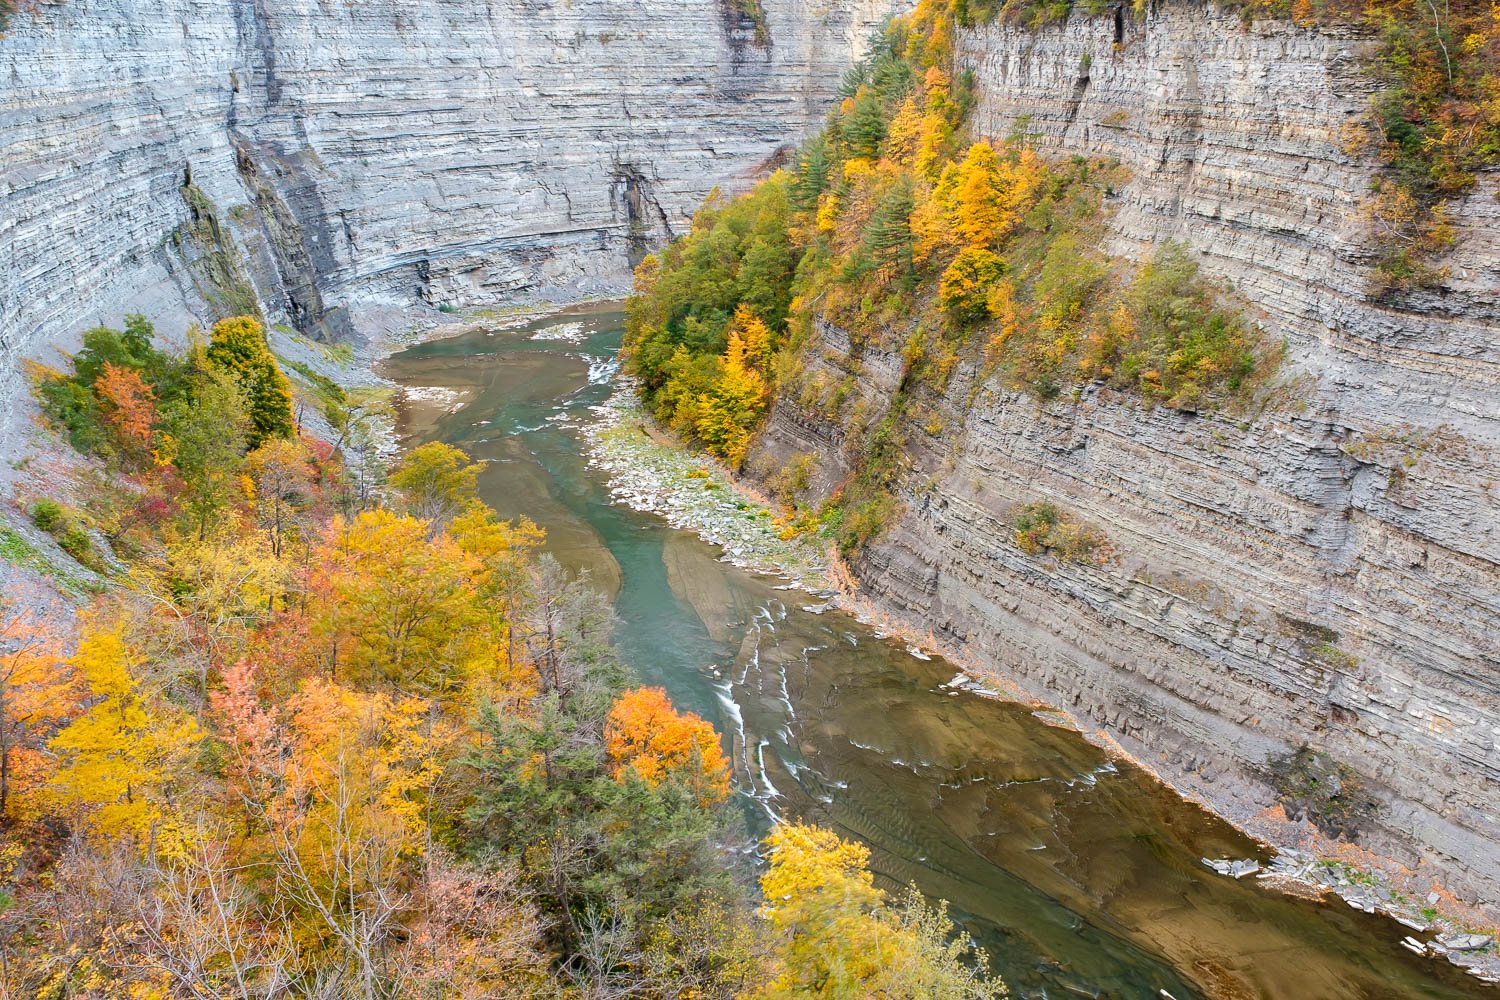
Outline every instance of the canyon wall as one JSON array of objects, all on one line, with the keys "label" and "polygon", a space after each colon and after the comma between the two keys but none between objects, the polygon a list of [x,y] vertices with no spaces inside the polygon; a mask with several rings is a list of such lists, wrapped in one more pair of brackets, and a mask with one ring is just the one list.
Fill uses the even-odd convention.
[{"label": "canyon wall", "polygon": [[387,307],[416,303],[458,307],[622,289],[636,252],[682,229],[712,186],[743,187],[823,116],[842,73],[892,7],[890,0],[764,0],[761,26],[726,0],[648,0],[628,6],[606,0],[380,0],[355,4],[308,0],[68,0],[15,16],[0,49],[0,369],[11,376],[4,399],[15,396],[15,361],[87,327],[140,310],[171,332],[259,300],[269,318],[321,338],[380,328]]},{"label": "canyon wall", "polygon": [[[1183,240],[1288,346],[1289,400],[1261,413],[1194,415],[1141,404],[1091,385],[1044,405],[961,368],[943,394],[917,395],[898,520],[854,566],[872,595],[960,658],[1005,674],[1075,714],[1231,817],[1251,823],[1287,788],[1285,756],[1307,745],[1352,773],[1374,805],[1353,818],[1359,842],[1406,863],[1430,866],[1474,898],[1500,898],[1500,651],[1500,509],[1500,208],[1492,175],[1453,214],[1460,228],[1443,287],[1374,300],[1368,293],[1372,253],[1357,203],[1379,166],[1351,140],[1372,93],[1359,35],[1254,23],[1205,7],[1173,4],[1144,18],[1078,18],[1035,32],[993,27],[963,34],[959,50],[976,75],[980,134],[1028,133],[1048,152],[1119,158],[1133,178],[1111,198],[1112,252],[1136,256],[1162,237]],[[67,0],[18,17],[0,47],[0,444],[14,441],[15,361],[136,309],[170,332],[258,301],[271,319],[326,338],[407,322],[409,305],[467,306],[619,288],[639,250],[677,232],[711,186],[739,186],[787,151],[830,101],[841,73],[891,2],[765,0],[765,32],[725,0],[623,5],[602,0],[378,0],[354,5],[307,0]],[[815,407],[782,399],[757,447],[760,463],[814,455],[819,489],[832,489],[857,455],[857,436]],[[1103,528],[1117,557],[1102,568],[1025,555],[1012,543],[1012,510],[1044,498]],[[874,421],[902,379],[900,356],[822,327],[809,373],[856,386],[846,408]]]},{"label": "canyon wall", "polygon": [[[1351,140],[1373,92],[1359,35],[1255,23],[1206,7],[1172,5],[1143,20],[1080,17],[1035,32],[989,27],[964,34],[959,48],[978,80],[977,132],[998,137],[1024,131],[1051,154],[1118,158],[1132,178],[1109,199],[1111,252],[1138,257],[1164,237],[1188,243],[1206,271],[1230,285],[1274,338],[1287,340],[1283,399],[1260,412],[1183,413],[1088,384],[1045,404],[963,365],[943,392],[910,391],[899,517],[852,565],[874,601],[959,659],[1006,676],[1078,718],[1231,818],[1283,839],[1311,829],[1280,824],[1273,807],[1317,815],[1315,779],[1343,784],[1353,814],[1317,820],[1500,911],[1500,329],[1500,204],[1493,174],[1453,213],[1460,227],[1442,287],[1375,299],[1370,293],[1372,249],[1357,208],[1379,165]],[[825,323],[808,351],[802,385],[853,386],[834,420],[816,392],[781,398],[751,460],[764,473],[799,453],[816,457],[813,492],[830,492],[858,461],[861,439],[849,426],[875,427],[902,385],[901,331],[886,345],[857,343]],[[1105,530],[1116,557],[1101,567],[1024,554],[1014,543],[1014,510],[1044,499]]]}]

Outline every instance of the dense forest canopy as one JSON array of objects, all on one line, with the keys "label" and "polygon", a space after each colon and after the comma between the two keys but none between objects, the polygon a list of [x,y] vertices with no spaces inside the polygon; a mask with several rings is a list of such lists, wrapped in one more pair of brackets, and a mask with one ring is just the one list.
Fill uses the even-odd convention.
[{"label": "dense forest canopy", "polygon": [[[763,902],[744,863],[729,764],[713,726],[635,680],[610,646],[611,613],[603,596],[540,553],[544,534],[528,520],[502,521],[477,496],[479,464],[439,442],[411,449],[373,490],[349,473],[337,449],[300,432],[289,384],[253,317],[226,319],[179,356],[158,349],[148,321],[132,316],[124,330],[92,329],[68,372],[36,369],[36,389],[50,424],[89,458],[88,496],[75,506],[56,496],[35,499],[34,520],[97,575],[74,630],[65,615],[0,601],[0,993],[40,998],[193,997],[566,997],[1003,996],[1003,987],[945,915],[913,894],[894,901],[873,886],[865,851],[815,827],[783,826],[766,843]],[[342,440],[356,406],[317,386]]]}]

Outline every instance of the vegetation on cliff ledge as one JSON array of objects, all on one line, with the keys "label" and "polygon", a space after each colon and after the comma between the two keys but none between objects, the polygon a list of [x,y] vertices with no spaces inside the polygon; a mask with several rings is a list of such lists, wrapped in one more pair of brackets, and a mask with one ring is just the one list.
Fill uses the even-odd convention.
[{"label": "vegetation on cliff ledge", "polygon": [[[738,468],[775,391],[816,402],[831,419],[838,419],[840,389],[806,385],[803,349],[820,320],[850,332],[856,355],[866,350],[898,352],[904,369],[899,394],[942,389],[963,356],[1010,384],[1050,399],[1068,385],[1097,379],[1151,402],[1192,410],[1232,396],[1274,364],[1275,352],[1202,279],[1182,248],[1168,244],[1138,267],[1100,253],[1103,204],[1122,177],[1118,166],[1079,158],[1049,162],[1017,136],[976,140],[966,129],[973,82],[953,66],[954,7],[945,0],[924,0],[911,16],[893,21],[843,82],[843,100],[823,131],[807,143],[794,170],[779,172],[739,199],[710,198],[685,237],[641,264],[628,314],[626,358],[656,416]],[[865,541],[891,513],[888,494],[907,427],[890,418],[864,436],[865,459],[828,516],[847,550]]]},{"label": "vegetation on cliff ledge", "polygon": [[1479,171],[1500,166],[1500,5],[1484,0],[1434,3],[1430,0],[1234,0],[1245,13],[1289,18],[1304,26],[1342,22],[1363,25],[1377,40],[1371,71],[1380,84],[1368,125],[1353,125],[1345,139],[1348,151],[1357,153],[1372,143],[1388,168],[1365,199],[1363,209],[1380,256],[1376,274],[1386,290],[1431,283],[1444,275],[1428,261],[1452,242],[1451,201],[1471,191]]},{"label": "vegetation on cliff ledge", "polygon": [[[997,18],[1034,28],[1069,15],[1071,0],[922,0],[911,15],[893,20],[843,82],[842,102],[790,171],[781,171],[735,201],[711,196],[688,235],[639,267],[629,314],[625,354],[655,415],[737,468],[746,460],[751,436],[778,392],[829,419],[845,419],[865,454],[834,506],[821,512],[847,551],[863,543],[892,513],[889,494],[909,427],[889,418],[872,427],[838,413],[850,387],[810,382],[803,352],[816,322],[826,321],[850,333],[855,361],[865,350],[900,351],[902,394],[945,385],[962,357],[1045,400],[1083,382],[1102,382],[1147,401],[1192,410],[1234,399],[1277,365],[1279,349],[1239,316],[1222,291],[1205,283],[1183,247],[1167,243],[1135,267],[1101,254],[1102,214],[1122,176],[1119,166],[1080,158],[1049,162],[1029,147],[1023,136],[975,137],[966,125],[974,83],[952,56],[957,28]],[[1353,20],[1370,27],[1378,41],[1372,70],[1383,82],[1368,127],[1354,126],[1343,139],[1351,153],[1373,139],[1388,166],[1362,205],[1379,257],[1376,292],[1442,278],[1427,261],[1453,239],[1448,205],[1500,156],[1500,9],[1483,2],[1434,6],[1412,0],[1235,0],[1248,16],[1290,17],[1300,24]]]}]

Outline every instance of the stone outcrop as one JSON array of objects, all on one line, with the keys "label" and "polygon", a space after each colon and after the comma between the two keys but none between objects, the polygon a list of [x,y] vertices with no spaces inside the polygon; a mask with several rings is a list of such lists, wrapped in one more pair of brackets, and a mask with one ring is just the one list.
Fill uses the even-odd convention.
[{"label": "stone outcrop", "polygon": [[712,186],[743,187],[823,116],[844,69],[892,7],[890,0],[764,0],[764,32],[729,1],[525,0],[327,3],[310,0],[66,0],[15,17],[0,54],[0,370],[82,328],[139,310],[169,331],[226,312],[251,292],[274,320],[326,338],[372,323],[382,307],[414,303],[459,307],[624,288],[634,251],[680,230]]},{"label": "stone outcrop", "polygon": [[[1285,398],[1262,412],[1191,414],[1141,402],[1090,384],[1046,404],[961,366],[944,391],[910,390],[900,515],[852,566],[877,602],[963,661],[1013,678],[1234,819],[1271,833],[1264,811],[1279,802],[1296,812],[1309,799],[1286,764],[1307,746],[1345,776],[1347,816],[1313,818],[1384,856],[1429,872],[1500,912],[1500,418],[1500,207],[1491,175],[1455,214],[1461,225],[1444,286],[1403,296],[1371,297],[1371,252],[1357,204],[1378,168],[1369,153],[1347,153],[1373,87],[1361,69],[1361,37],[1240,20],[1210,7],[1163,6],[1144,20],[1081,17],[1035,32],[990,27],[963,35],[960,49],[977,74],[980,134],[1030,133],[1046,151],[1120,159],[1132,178],[1111,200],[1111,251],[1137,257],[1162,238],[1179,239],[1246,300],[1271,334],[1288,342]],[[853,387],[833,420],[812,394],[780,399],[751,463],[801,454],[816,456],[815,493],[833,490],[859,458],[858,426],[875,426],[903,379],[899,343],[853,345],[843,331],[822,324],[806,356],[806,385]],[[1116,557],[1101,566],[1024,553],[1015,543],[1014,510],[1046,499],[1107,533]]]}]

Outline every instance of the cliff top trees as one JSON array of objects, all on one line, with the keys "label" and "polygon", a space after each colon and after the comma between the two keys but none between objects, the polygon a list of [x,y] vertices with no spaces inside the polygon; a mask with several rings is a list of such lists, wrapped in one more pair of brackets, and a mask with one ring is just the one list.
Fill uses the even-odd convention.
[{"label": "cliff top trees", "polygon": [[245,394],[251,425],[249,445],[252,449],[271,437],[290,437],[294,431],[290,385],[271,354],[260,322],[249,316],[238,316],[219,321],[213,328],[207,354],[208,363],[230,375]]}]

